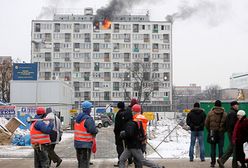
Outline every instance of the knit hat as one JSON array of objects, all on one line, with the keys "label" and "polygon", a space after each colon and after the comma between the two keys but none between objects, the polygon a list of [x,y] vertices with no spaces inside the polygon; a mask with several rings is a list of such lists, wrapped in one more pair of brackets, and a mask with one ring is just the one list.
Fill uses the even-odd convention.
[{"label": "knit hat", "polygon": [[117,107],[120,109],[124,109],[125,107],[125,103],[120,101],[120,102],[117,103]]},{"label": "knit hat", "polygon": [[200,106],[200,105],[197,101],[195,104],[194,102],[194,107],[195,107],[199,108]]},{"label": "knit hat", "polygon": [[231,106],[238,105],[240,104],[236,101],[232,101],[230,104]]},{"label": "knit hat", "polygon": [[237,115],[244,116],[246,115],[245,111],[243,110],[239,110],[237,113]]},{"label": "knit hat", "polygon": [[216,100],[215,103],[216,108],[217,107],[221,107],[222,105],[221,101],[220,100]]},{"label": "knit hat", "polygon": [[132,98],[131,101],[130,105],[131,107],[136,104],[138,104],[138,100],[136,98]]}]

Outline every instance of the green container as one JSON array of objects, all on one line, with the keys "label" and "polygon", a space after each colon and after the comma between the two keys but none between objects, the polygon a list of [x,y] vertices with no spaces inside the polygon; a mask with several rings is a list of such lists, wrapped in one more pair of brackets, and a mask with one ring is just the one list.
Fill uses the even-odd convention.
[{"label": "green container", "polygon": [[[200,102],[201,108],[202,108],[205,110],[206,116],[214,106],[214,102],[216,101],[202,101]],[[207,141],[207,138],[208,132],[206,128],[204,130],[204,138],[205,152],[205,156],[210,156],[211,151],[210,150],[211,146],[210,145]],[[239,108],[240,110],[244,110],[246,113],[247,116],[248,114],[248,102],[243,101],[239,101]],[[222,101],[222,106],[225,110],[225,112],[229,113],[231,107],[230,104],[231,101]],[[225,133],[224,146],[224,152],[225,152],[229,144],[229,140],[227,134],[228,133]],[[218,156],[218,150],[216,147],[216,156]]]}]

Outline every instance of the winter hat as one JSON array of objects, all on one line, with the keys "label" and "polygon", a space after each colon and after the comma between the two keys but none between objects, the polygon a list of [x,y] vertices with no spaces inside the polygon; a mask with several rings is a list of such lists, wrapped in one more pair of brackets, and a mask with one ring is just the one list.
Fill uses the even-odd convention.
[{"label": "winter hat", "polygon": [[237,115],[244,116],[246,115],[245,111],[243,110],[239,110],[237,113]]},{"label": "winter hat", "polygon": [[222,105],[221,101],[220,100],[216,100],[215,103],[216,108],[217,107],[221,107]]},{"label": "winter hat", "polygon": [[230,106],[238,105],[240,104],[236,101],[232,101],[230,104],[232,105]]},{"label": "winter hat", "polygon": [[119,103],[118,101],[117,107],[120,109],[124,109],[125,107],[125,103],[120,101]]},{"label": "winter hat", "polygon": [[131,101],[130,106],[132,106],[136,104],[138,104],[138,100],[136,98],[132,98]]},{"label": "winter hat", "polygon": [[195,107],[199,108],[200,106],[200,105],[197,101],[195,104],[194,102],[194,107]]}]

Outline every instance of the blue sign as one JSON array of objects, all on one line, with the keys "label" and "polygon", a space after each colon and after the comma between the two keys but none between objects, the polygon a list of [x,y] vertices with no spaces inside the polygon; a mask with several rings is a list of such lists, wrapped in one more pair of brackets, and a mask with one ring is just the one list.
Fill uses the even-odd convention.
[{"label": "blue sign", "polygon": [[10,116],[15,116],[15,106],[0,106],[0,117],[7,117],[8,118]]},{"label": "blue sign", "polygon": [[13,80],[37,80],[37,63],[14,63],[13,66]]}]

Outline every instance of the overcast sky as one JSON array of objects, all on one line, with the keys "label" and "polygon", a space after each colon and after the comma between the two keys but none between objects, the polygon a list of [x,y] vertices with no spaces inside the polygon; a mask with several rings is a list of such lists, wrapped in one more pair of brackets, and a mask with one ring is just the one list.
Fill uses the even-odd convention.
[{"label": "overcast sky", "polygon": [[[173,59],[174,85],[188,85],[193,82],[203,87],[213,84],[217,84],[224,88],[229,88],[229,79],[232,73],[244,72],[248,72],[248,13],[247,15],[248,4],[247,0],[163,0],[136,0],[142,3],[133,6],[133,13],[140,13],[150,9],[151,20],[165,20],[166,15],[178,12],[178,14],[173,25]],[[107,5],[110,0],[19,0],[1,0],[0,11],[0,55],[5,55],[12,56],[14,59],[19,58],[29,63],[31,52],[30,46],[31,42],[31,20],[35,19],[42,14],[42,7],[54,7],[63,8],[84,9],[84,7],[93,7],[94,10]]]}]

